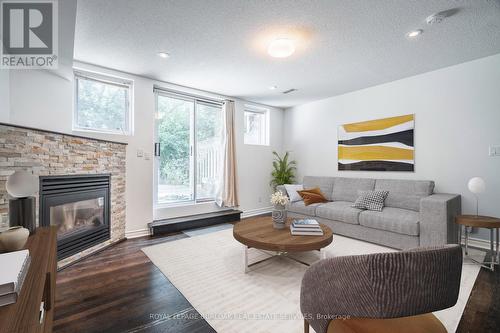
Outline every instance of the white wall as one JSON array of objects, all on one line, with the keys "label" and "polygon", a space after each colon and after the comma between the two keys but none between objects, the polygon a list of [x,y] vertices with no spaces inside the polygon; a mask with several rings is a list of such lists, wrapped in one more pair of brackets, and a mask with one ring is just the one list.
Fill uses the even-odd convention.
[{"label": "white wall", "polygon": [[9,70],[5,69],[1,69],[0,72],[0,122],[5,122],[5,123],[9,122],[10,118],[10,79]]},{"label": "white wall", "polygon": [[[298,175],[315,175],[415,179],[428,179],[436,181],[436,192],[462,193],[463,213],[475,213],[475,199],[467,190],[467,181],[474,176],[482,176],[487,182],[487,191],[480,196],[480,214],[500,216],[500,157],[488,157],[489,144],[500,146],[500,54],[377,86],[295,107],[285,110],[284,148],[291,151],[298,164]],[[342,124],[415,113],[415,173],[337,171],[337,126]],[[488,235],[485,231],[481,231],[481,237]]]},{"label": "white wall", "polygon": [[[63,78],[48,71],[36,71],[32,70],[12,71],[10,83],[10,98],[11,102],[10,123],[26,126],[123,142],[127,142],[127,220],[126,231],[129,236],[143,234],[147,227],[147,223],[156,218],[172,217],[212,211],[218,209],[213,203],[165,209],[153,211],[153,159],[148,160],[135,156],[138,148],[153,155],[155,102],[152,86],[157,85],[172,89],[213,97],[224,97],[141,77],[76,62],[75,67],[121,77],[132,80],[134,84],[134,132],[133,136],[107,135],[72,131],[73,95],[73,81]],[[244,101],[236,100],[236,124],[238,169],[240,189],[240,209],[249,214],[259,212],[270,207],[268,201],[270,193],[269,185],[271,168],[272,150],[282,151],[282,122],[283,110],[270,107],[271,131],[271,143],[269,147],[243,145],[243,111]]]}]

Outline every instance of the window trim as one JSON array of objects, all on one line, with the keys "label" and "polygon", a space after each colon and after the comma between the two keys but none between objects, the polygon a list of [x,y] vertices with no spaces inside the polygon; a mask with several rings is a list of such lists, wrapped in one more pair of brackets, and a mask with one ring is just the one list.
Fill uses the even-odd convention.
[{"label": "window trim", "polygon": [[[73,131],[107,134],[130,136],[133,135],[134,130],[133,93],[133,80],[130,80],[115,76],[89,71],[79,69],[75,68],[73,72],[74,76],[74,100],[72,128]],[[123,130],[101,129],[82,127],[78,124],[78,101],[79,103],[78,93],[79,81],[80,79],[97,82],[108,85],[110,85],[126,89],[126,100],[125,129]]]},{"label": "window trim", "polygon": [[245,142],[245,138],[243,138],[244,145],[257,146],[270,146],[270,109],[253,105],[246,104],[244,107],[244,136],[246,129],[246,117],[245,113],[247,112],[251,113],[255,113],[264,115],[264,126],[263,139],[261,143],[249,143]]}]

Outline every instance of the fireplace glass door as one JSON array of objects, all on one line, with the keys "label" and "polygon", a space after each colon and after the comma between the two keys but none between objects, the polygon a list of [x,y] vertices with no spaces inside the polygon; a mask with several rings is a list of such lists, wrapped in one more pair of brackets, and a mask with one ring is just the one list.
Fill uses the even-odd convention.
[{"label": "fireplace glass door", "polygon": [[63,239],[82,232],[91,231],[104,225],[104,196],[101,197],[62,204],[60,205],[50,207],[50,220],[52,225],[56,225],[58,229],[57,234],[58,240]]},{"label": "fireplace glass door", "polygon": [[40,226],[57,226],[57,236],[58,258],[61,259],[80,252],[87,248],[110,239],[110,175],[95,175],[69,176],[51,176],[41,177],[40,206]]}]

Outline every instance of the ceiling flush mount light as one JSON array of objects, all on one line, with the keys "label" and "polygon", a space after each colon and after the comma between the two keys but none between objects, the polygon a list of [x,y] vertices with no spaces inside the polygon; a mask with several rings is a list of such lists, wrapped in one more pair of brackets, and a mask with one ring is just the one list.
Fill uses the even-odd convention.
[{"label": "ceiling flush mount light", "polygon": [[421,29],[416,29],[418,30],[414,30],[406,34],[407,37],[410,38],[415,38],[423,33],[423,30]]},{"label": "ceiling flush mount light", "polygon": [[269,89],[271,90],[275,90],[279,87],[276,85],[272,85],[274,86],[270,86]]},{"label": "ceiling flush mount light", "polygon": [[268,54],[273,57],[280,58],[285,58],[291,56],[295,51],[295,45],[293,40],[286,38],[279,38],[274,40],[269,44],[268,49]]},{"label": "ceiling flush mount light", "polygon": [[158,52],[157,55],[162,58],[166,59],[170,57],[170,54],[166,52]]}]

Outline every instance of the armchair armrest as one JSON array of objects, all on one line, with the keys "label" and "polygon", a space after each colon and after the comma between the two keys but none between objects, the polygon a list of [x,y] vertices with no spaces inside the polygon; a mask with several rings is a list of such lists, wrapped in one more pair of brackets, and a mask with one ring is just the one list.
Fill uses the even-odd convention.
[{"label": "armchair armrest", "polygon": [[455,217],[461,213],[461,196],[454,194],[434,194],[422,199],[420,203],[420,246],[426,246],[441,245],[449,243],[458,243],[458,226],[454,223]]}]

